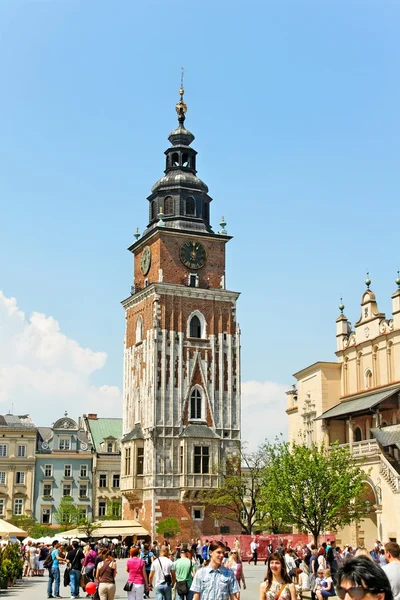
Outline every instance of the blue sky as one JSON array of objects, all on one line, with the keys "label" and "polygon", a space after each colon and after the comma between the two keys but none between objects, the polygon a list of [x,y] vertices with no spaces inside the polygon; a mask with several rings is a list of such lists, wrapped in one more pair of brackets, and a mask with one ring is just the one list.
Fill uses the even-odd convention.
[{"label": "blue sky", "polygon": [[[389,313],[399,257],[396,226],[399,216],[400,83],[398,78],[400,7],[396,1],[338,1],[215,2],[183,3],[86,0],[4,0],[0,5],[0,68],[2,76],[0,147],[0,245],[2,257],[0,287],[5,299],[16,298],[3,312],[3,362],[15,372],[26,365],[17,353],[11,366],[4,340],[30,338],[31,313],[46,315],[48,320],[33,319],[36,333],[45,327],[62,332],[63,348],[72,340],[90,356],[78,405],[83,406],[85,390],[109,386],[113,393],[100,408],[117,405],[122,379],[124,314],[119,302],[129,294],[132,277],[132,258],[126,250],[137,226],[142,231],[147,223],[147,194],[162,173],[168,133],[176,126],[174,105],[178,98],[180,67],[184,65],[188,128],[195,134],[199,176],[208,184],[213,201],[210,215],[216,231],[222,214],[234,239],[228,244],[228,288],[241,291],[238,313],[242,331],[242,381],[257,382],[253,407],[262,416],[268,409],[276,430],[284,429],[284,391],[292,383],[291,374],[317,360],[334,360],[337,305],[342,294],[348,318],[353,322],[359,317],[359,305],[367,269],[381,310]],[[25,386],[0,382],[0,400],[5,411],[12,400],[16,412],[30,411],[38,421],[65,409],[70,400],[53,386],[42,395],[33,371],[41,368],[40,352]],[[9,320],[16,306],[23,312],[15,336]],[[55,382],[63,364],[53,360]]]}]

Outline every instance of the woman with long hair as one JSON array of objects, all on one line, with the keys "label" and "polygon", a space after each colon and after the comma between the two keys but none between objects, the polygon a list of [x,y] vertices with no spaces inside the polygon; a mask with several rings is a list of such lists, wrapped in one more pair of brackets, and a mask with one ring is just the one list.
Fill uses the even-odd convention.
[{"label": "woman with long hair", "polygon": [[239,585],[243,584],[243,589],[246,589],[246,584],[243,569],[243,564],[241,560],[237,550],[235,549],[229,553],[228,559],[225,560],[224,566],[232,570],[234,573]]},{"label": "woman with long hair", "polygon": [[279,552],[274,552],[268,557],[267,570],[267,574],[264,581],[260,586],[259,600],[296,600],[296,591],[295,586],[287,573],[284,558]]},{"label": "woman with long hair", "polygon": [[96,578],[99,583],[98,591],[99,591],[100,600],[114,600],[116,588],[115,581],[117,571],[117,567],[111,549],[104,554],[104,560],[98,563],[96,571]]}]

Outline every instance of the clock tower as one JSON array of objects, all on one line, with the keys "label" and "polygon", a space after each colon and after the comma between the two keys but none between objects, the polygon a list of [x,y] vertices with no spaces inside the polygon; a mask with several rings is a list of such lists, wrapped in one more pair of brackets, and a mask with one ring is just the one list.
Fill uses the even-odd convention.
[{"label": "clock tower", "polygon": [[236,319],[236,303],[239,293],[226,290],[225,249],[229,240],[223,219],[219,233],[214,233],[210,224],[210,198],[207,185],[196,175],[196,152],[191,146],[195,136],[185,128],[186,107],[182,88],[177,106],[178,126],[169,136],[170,146],[165,152],[166,162],[165,174],[153,187],[149,198],[149,223],[142,235],[135,233],[136,240],[128,250],[134,255],[134,280],[130,296],[122,302],[126,316],[126,327],[124,351],[124,393],[121,484],[124,519],[137,519],[154,538],[158,522],[173,516],[180,521],[180,536],[184,539],[205,535],[217,535],[233,525],[215,520],[209,514],[213,511],[202,504],[201,490],[218,487],[221,467],[226,456],[236,453],[240,436],[240,331]]}]

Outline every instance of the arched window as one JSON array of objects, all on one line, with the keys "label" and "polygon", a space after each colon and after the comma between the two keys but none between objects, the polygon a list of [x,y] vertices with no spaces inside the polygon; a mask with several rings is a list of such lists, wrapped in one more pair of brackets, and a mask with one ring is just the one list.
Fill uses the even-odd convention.
[{"label": "arched window", "polygon": [[157,216],[157,203],[154,199],[151,204],[151,218],[152,220],[156,218]]},{"label": "arched window", "polygon": [[202,395],[199,389],[195,388],[192,392],[190,398],[190,419],[202,419]]},{"label": "arched window", "polygon": [[172,154],[172,166],[179,166],[179,156],[176,152]]},{"label": "arched window", "polygon": [[372,373],[370,369],[368,369],[365,373],[365,389],[367,389],[371,388],[373,384],[372,381]]},{"label": "arched window", "polygon": [[108,442],[107,445],[107,451],[108,453],[112,453],[113,451],[113,444],[112,442]]},{"label": "arched window", "polygon": [[359,442],[362,441],[363,437],[362,436],[362,432],[360,427],[356,427],[354,431],[354,440],[355,442]]},{"label": "arched window", "polygon": [[188,153],[183,153],[182,158],[182,166],[185,167],[189,167],[189,157]]},{"label": "arched window", "polygon": [[141,316],[139,316],[136,326],[136,343],[138,343],[142,341],[143,337],[143,321]]},{"label": "arched window", "polygon": [[189,337],[194,338],[201,338],[201,324],[200,320],[197,315],[195,315],[191,318],[190,325],[190,333]]},{"label": "arched window", "polygon": [[195,214],[195,201],[193,197],[187,197],[185,201],[185,214],[189,216],[194,216]]},{"label": "arched window", "polygon": [[167,215],[172,215],[173,213],[173,199],[171,196],[167,196],[164,201],[164,214]]}]

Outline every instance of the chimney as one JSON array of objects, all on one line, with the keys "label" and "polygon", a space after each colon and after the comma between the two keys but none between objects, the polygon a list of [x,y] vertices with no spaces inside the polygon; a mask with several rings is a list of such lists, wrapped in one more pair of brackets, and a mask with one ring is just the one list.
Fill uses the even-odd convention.
[{"label": "chimney", "polygon": [[97,420],[97,414],[95,413],[88,413],[87,418],[89,420]]}]

